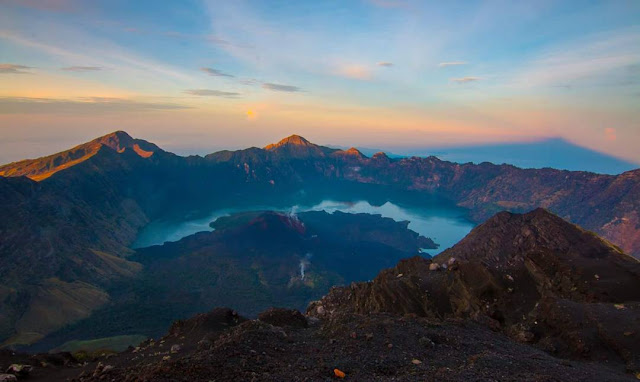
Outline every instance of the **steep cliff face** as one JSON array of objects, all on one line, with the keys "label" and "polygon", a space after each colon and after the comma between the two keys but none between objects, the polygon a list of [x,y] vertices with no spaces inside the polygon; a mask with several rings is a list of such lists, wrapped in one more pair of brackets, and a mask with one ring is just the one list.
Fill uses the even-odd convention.
[{"label": "steep cliff face", "polygon": [[431,260],[416,258],[401,261],[395,268],[383,271],[374,281],[334,289],[320,301],[310,305],[308,313],[320,318],[342,313],[367,314],[377,312],[415,315],[437,319],[452,318],[473,319],[523,342],[532,343],[555,354],[600,360],[617,359],[633,369],[640,367],[639,348],[634,339],[640,314],[640,263],[608,242],[542,209],[521,215],[502,212],[480,225],[458,244]]}]

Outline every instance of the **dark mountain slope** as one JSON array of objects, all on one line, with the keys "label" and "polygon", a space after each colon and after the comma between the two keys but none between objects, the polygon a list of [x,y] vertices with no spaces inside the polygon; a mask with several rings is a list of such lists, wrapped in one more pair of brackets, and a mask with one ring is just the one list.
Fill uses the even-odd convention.
[{"label": "dark mountain slope", "polygon": [[212,306],[233,305],[241,314],[255,316],[264,309],[276,305],[302,309],[312,300],[320,298],[330,287],[373,278],[380,269],[394,265],[399,259],[419,254],[419,248],[436,248],[434,242],[408,229],[406,222],[397,222],[377,215],[316,212],[306,212],[295,215],[264,211],[236,214],[218,219],[213,225],[216,231],[195,234],[176,242],[140,249],[130,259],[145,267],[132,279],[123,280],[107,290],[112,300],[91,317],[45,339],[37,349],[47,350],[72,339],[107,337],[124,333],[159,336],[173,320],[207,310]]},{"label": "dark mountain slope", "polygon": [[[121,195],[103,175],[91,169],[77,183],[72,179],[77,170],[66,172],[38,183],[24,177],[0,178],[0,209],[4,212],[0,223],[0,267],[2,274],[0,289],[4,291],[0,296],[1,305],[0,312],[0,338],[12,337],[7,343],[29,343],[71,321],[86,317],[93,310],[108,300],[103,287],[113,281],[125,277],[130,277],[140,269],[139,265],[123,259],[133,251],[126,247],[127,242],[134,239],[137,231],[149,220],[136,202]],[[108,148],[102,148],[92,158],[73,167],[82,168],[99,156],[111,163],[116,163],[118,154]]]},{"label": "dark mountain slope", "polygon": [[523,342],[533,343],[553,354],[622,363],[632,370],[640,370],[640,350],[637,339],[640,317],[640,263],[606,241],[539,208],[525,215],[500,213],[475,229],[461,242],[430,261],[418,258],[401,261],[395,268],[384,271],[372,282],[337,288],[319,302],[310,305],[309,313],[321,317],[330,316],[338,312],[356,313],[387,312],[398,314],[412,314],[434,318],[472,318]]}]

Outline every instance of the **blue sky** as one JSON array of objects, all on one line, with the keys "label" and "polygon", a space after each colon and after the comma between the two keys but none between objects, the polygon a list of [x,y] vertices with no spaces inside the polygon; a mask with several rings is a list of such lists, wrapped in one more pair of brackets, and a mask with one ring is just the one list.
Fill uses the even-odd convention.
[{"label": "blue sky", "polygon": [[172,149],[203,153],[225,147],[261,146],[291,133],[299,133],[318,143],[385,147],[425,147],[534,140],[556,137],[640,163],[640,34],[640,1],[435,2],[391,0],[347,1],[147,1],[5,0],[0,5],[0,126],[2,161],[18,159],[23,155],[37,156],[119,128]]}]

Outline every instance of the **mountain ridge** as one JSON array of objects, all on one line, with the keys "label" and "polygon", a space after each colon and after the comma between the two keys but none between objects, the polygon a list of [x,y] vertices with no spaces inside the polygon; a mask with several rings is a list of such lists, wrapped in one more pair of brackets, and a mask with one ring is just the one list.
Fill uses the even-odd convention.
[{"label": "mountain ridge", "polygon": [[338,151],[338,150],[314,144],[301,136],[294,134],[283,139],[276,143],[265,146],[264,150],[275,153],[280,156],[288,156],[296,158],[303,158],[324,157]]},{"label": "mountain ridge", "polygon": [[289,136],[282,139],[276,143],[269,144],[263,148],[266,150],[272,150],[279,147],[288,146],[298,146],[315,147],[319,146],[312,143],[303,137],[296,134],[294,134]]},{"label": "mountain ridge", "polygon": [[26,176],[34,180],[39,181],[43,180],[58,172],[83,162],[96,155],[102,147],[107,147],[119,153],[121,153],[128,149],[133,150],[135,153],[144,158],[150,157],[156,151],[161,150],[156,145],[143,140],[132,138],[128,133],[119,130],[105,135],[67,150],[39,158],[22,160],[0,166],[0,176]]}]

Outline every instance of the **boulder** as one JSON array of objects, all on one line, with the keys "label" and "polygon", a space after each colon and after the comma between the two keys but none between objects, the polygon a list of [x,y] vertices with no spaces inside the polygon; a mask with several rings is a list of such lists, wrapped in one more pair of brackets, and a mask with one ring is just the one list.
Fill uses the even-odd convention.
[{"label": "boulder", "polygon": [[17,364],[11,364],[6,370],[6,374],[11,374],[22,377],[28,376],[33,369],[33,366],[29,365]]}]

